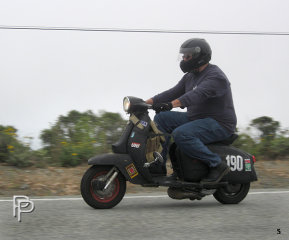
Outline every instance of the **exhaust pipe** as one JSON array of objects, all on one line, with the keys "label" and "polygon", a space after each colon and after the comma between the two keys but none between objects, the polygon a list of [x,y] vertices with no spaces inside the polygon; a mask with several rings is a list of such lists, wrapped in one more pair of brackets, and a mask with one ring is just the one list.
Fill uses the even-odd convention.
[{"label": "exhaust pipe", "polygon": [[169,187],[167,191],[168,196],[173,199],[177,199],[179,200],[189,198],[192,200],[192,199],[196,199],[201,200],[205,195],[201,193],[194,192],[190,192],[182,190],[183,189]]}]

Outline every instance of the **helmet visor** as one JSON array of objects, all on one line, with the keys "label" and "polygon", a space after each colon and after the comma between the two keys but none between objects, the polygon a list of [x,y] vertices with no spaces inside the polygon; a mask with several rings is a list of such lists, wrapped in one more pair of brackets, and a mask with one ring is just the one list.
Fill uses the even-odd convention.
[{"label": "helmet visor", "polygon": [[185,48],[180,48],[180,53],[179,51],[181,59],[186,60],[195,59],[199,57],[201,53],[201,49],[198,45],[197,47]]}]

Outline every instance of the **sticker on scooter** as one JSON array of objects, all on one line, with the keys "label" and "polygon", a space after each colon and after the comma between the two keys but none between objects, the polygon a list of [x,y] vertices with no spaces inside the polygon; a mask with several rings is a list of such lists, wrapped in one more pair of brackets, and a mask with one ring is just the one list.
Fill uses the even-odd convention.
[{"label": "sticker on scooter", "polygon": [[145,127],[147,127],[148,123],[145,121],[141,120],[140,122],[142,126],[143,125]]},{"label": "sticker on scooter", "polygon": [[139,148],[140,147],[140,143],[138,143],[132,142],[131,145],[132,148]]},{"label": "sticker on scooter", "polygon": [[227,164],[230,167],[231,171],[243,171],[244,163],[243,165],[244,160],[243,162],[243,157],[239,155],[236,156],[232,155],[228,155],[226,156]]},{"label": "sticker on scooter", "polygon": [[245,163],[245,171],[252,171],[251,167],[251,163],[250,159],[244,159]]},{"label": "sticker on scooter", "polygon": [[138,172],[135,167],[133,163],[131,164],[127,166],[126,165],[126,169],[131,179],[137,176],[138,174]]}]

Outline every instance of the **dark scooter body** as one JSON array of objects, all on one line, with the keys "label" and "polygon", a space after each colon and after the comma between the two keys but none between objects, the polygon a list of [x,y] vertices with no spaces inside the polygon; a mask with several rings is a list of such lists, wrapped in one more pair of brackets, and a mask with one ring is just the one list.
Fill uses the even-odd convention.
[{"label": "dark scooter body", "polygon": [[[151,106],[144,103],[142,99],[131,97],[127,97],[129,104],[129,113],[135,115],[140,121],[136,124],[130,121],[118,142],[112,145],[113,153],[100,155],[93,157],[88,160],[88,164],[93,166],[87,170],[83,177],[81,184],[81,192],[84,199],[89,205],[95,208],[111,208],[118,204],[122,199],[125,193],[126,187],[126,181],[146,187],[168,186],[168,196],[174,199],[201,199],[207,195],[213,194],[218,201],[225,204],[236,204],[243,200],[246,196],[250,187],[250,182],[257,180],[254,164],[254,156],[230,145],[238,136],[234,134],[227,140],[207,145],[210,150],[216,153],[227,163],[230,168],[230,172],[222,178],[221,182],[210,184],[202,184],[201,180],[207,176],[208,172],[208,167],[200,160],[191,158],[182,153],[174,142],[170,147],[169,152],[172,165],[174,171],[178,177],[177,179],[165,176],[154,177],[150,172],[146,157],[146,149],[147,139],[151,133],[150,118],[147,111]],[[152,164],[160,164],[158,154],[156,154],[156,162]],[[143,125],[141,130],[137,125],[139,124]]]}]

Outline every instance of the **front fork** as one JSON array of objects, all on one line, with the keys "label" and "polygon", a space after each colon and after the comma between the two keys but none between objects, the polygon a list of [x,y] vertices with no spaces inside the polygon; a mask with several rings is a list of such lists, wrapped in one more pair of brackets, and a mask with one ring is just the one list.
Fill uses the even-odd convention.
[{"label": "front fork", "polygon": [[110,184],[114,181],[117,176],[119,172],[119,170],[115,167],[114,167],[106,174],[105,179],[106,183],[104,187],[104,190],[106,190]]},{"label": "front fork", "polygon": [[108,173],[104,176],[101,178],[96,179],[92,180],[92,186],[97,190],[106,190],[109,186],[115,179],[119,173],[119,171],[116,167],[112,167]]}]

